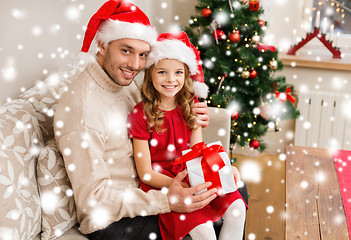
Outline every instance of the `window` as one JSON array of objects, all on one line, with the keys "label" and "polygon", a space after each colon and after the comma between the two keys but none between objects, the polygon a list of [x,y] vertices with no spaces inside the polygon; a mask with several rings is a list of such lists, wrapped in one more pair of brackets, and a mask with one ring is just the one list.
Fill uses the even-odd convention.
[{"label": "window", "polygon": [[305,14],[303,20],[305,24],[305,29],[312,32],[314,27],[319,27],[321,33],[327,34],[326,38],[332,41],[338,47],[342,48],[347,47],[351,47],[351,0],[305,0],[304,9]]},{"label": "window", "polygon": [[312,29],[316,23],[315,21],[317,17],[318,13],[319,13],[320,26],[322,31],[325,29],[327,33],[333,32],[337,34],[337,33],[344,34],[351,34],[351,0],[313,0],[312,13],[314,12],[313,16],[313,24],[311,25]]}]

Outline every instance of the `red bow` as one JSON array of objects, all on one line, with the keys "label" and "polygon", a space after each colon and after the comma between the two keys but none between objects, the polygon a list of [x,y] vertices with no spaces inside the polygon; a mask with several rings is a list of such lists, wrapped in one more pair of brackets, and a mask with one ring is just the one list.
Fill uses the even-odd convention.
[{"label": "red bow", "polygon": [[291,95],[291,89],[289,85],[286,89],[286,92],[284,93],[276,91],[276,98],[278,98],[280,102],[285,102],[283,101],[287,100],[291,101],[292,104],[294,104],[295,100]]},{"label": "red bow", "polygon": [[265,45],[258,44],[257,47],[259,51],[265,50],[265,51],[269,50],[273,52],[276,52],[276,48],[273,46],[267,45],[269,44],[263,44]]},{"label": "red bow", "polygon": [[216,188],[217,190],[216,195],[221,195],[222,189],[219,173],[218,171],[223,168],[225,164],[223,160],[219,154],[221,152],[225,152],[223,146],[219,145],[213,145],[208,147],[204,142],[200,142],[191,147],[192,151],[191,151],[184,155],[175,159],[175,164],[180,164],[192,160],[197,157],[202,156],[201,162],[201,166],[203,171],[205,182],[210,182],[213,184],[207,189]]}]

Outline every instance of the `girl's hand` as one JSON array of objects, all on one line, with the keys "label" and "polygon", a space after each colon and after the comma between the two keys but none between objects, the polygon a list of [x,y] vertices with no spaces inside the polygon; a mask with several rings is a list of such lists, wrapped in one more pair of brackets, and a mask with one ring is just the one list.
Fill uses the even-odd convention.
[{"label": "girl's hand", "polygon": [[181,182],[182,187],[187,188],[191,187],[188,185],[190,184],[188,184],[185,182]]},{"label": "girl's hand", "polygon": [[207,107],[207,103],[205,102],[197,102],[196,104],[195,102],[194,112],[197,116],[197,124],[204,128],[205,126],[206,128],[209,124],[209,115]]}]

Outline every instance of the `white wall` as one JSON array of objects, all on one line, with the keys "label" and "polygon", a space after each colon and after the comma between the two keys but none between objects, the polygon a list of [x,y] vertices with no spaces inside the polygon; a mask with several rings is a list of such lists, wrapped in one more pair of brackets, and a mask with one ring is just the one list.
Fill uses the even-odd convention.
[{"label": "white wall", "polygon": [[[20,93],[21,88],[29,88],[34,85],[36,81],[44,79],[49,74],[56,71],[66,65],[70,60],[70,56],[74,53],[79,52],[84,34],[82,27],[87,24],[89,18],[104,1],[100,0],[96,1],[87,1],[79,0],[75,1],[63,0],[32,0],[28,1],[16,0],[2,1],[0,11],[0,30],[1,34],[0,41],[0,103],[4,102],[7,97],[14,98]],[[42,57],[38,57],[41,53]]]}]

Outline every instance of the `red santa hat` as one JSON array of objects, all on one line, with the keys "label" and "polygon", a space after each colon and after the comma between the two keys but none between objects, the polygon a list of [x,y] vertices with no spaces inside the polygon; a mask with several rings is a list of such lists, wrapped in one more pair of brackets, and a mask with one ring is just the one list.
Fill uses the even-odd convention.
[{"label": "red santa hat", "polygon": [[191,77],[194,81],[194,85],[195,95],[202,98],[207,98],[208,92],[208,86],[204,82],[204,78],[201,61],[198,51],[190,41],[187,35],[184,31],[177,33],[163,33],[158,36],[157,41],[152,47],[151,53],[147,57],[146,69],[164,59],[174,59],[184,63],[189,67]]},{"label": "red santa hat", "polygon": [[135,5],[126,0],[109,0],[103,4],[95,14],[91,18],[87,26],[81,52],[88,52],[91,44],[96,34],[97,40],[105,44],[118,39],[128,38],[142,40],[149,43],[151,45],[156,42],[157,35],[157,31],[152,27],[148,18],[143,11],[142,11]]}]

